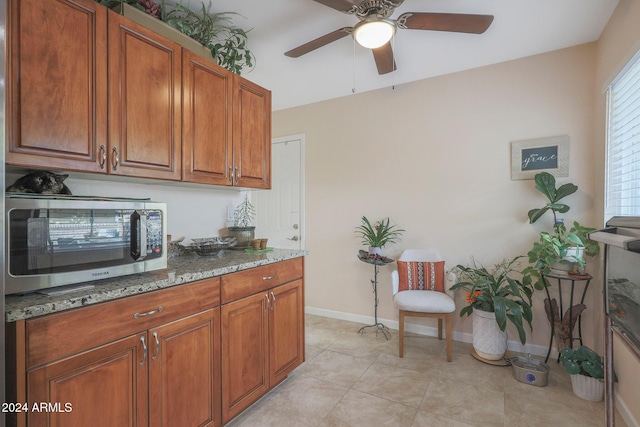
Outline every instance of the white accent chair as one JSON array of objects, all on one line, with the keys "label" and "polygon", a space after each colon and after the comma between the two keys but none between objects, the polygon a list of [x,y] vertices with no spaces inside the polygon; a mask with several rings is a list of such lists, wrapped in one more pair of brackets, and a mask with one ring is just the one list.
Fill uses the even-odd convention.
[{"label": "white accent chair", "polygon": [[[438,318],[438,339],[442,339],[443,320],[446,326],[446,339],[447,361],[452,362],[452,315],[456,309],[453,294],[449,289],[455,282],[455,274],[445,272],[445,281],[444,286],[446,293],[429,290],[409,290],[399,291],[399,273],[396,269],[392,273],[392,286],[394,302],[399,311],[399,357],[403,358],[404,346],[404,326],[405,316],[434,318]],[[428,249],[405,249],[398,260],[403,261],[431,262],[442,261],[441,257],[436,251]]]}]

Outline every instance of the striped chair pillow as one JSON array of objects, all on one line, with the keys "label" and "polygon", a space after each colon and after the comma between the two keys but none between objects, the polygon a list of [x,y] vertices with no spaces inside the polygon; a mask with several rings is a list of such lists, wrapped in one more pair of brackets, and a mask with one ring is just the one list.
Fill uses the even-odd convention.
[{"label": "striped chair pillow", "polygon": [[444,267],[445,261],[426,262],[410,261],[397,261],[399,280],[399,291],[412,290],[430,290],[434,291],[445,292],[444,285],[444,281],[445,271]]}]

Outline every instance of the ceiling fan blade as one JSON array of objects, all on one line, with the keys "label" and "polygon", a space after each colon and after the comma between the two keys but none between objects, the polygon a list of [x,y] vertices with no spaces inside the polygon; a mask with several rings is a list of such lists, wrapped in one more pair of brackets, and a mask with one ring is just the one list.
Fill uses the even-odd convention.
[{"label": "ceiling fan blade", "polygon": [[394,60],[394,56],[391,44],[392,43],[388,42],[386,44],[378,48],[372,50],[373,54],[379,74],[385,74],[396,70],[396,65]]},{"label": "ceiling fan blade", "polygon": [[364,0],[313,0],[324,5],[342,12],[348,12],[353,9],[354,6],[358,6]]},{"label": "ceiling fan blade", "polygon": [[331,43],[344,37],[352,33],[352,27],[344,27],[339,29],[313,40],[291,50],[285,53],[285,56],[295,58],[299,57],[316,49]]},{"label": "ceiling fan blade", "polygon": [[424,30],[445,31],[479,34],[484,33],[491,24],[494,18],[493,15],[460,14],[442,13],[413,13],[409,12],[399,16],[397,20],[397,24],[399,28]]}]

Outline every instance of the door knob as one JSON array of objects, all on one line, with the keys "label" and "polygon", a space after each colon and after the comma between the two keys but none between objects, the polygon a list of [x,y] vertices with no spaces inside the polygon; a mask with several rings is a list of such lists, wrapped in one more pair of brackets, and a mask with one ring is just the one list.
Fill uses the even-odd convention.
[{"label": "door knob", "polygon": [[296,234],[296,236],[294,236],[291,238],[287,238],[288,240],[297,241],[299,240],[299,238]]}]

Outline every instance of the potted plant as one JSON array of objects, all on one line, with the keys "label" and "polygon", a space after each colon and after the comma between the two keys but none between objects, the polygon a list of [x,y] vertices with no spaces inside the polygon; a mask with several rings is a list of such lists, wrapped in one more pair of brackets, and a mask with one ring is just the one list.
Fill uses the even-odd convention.
[{"label": "potted plant", "polygon": [[396,239],[400,238],[402,234],[405,230],[397,228],[396,226],[390,224],[390,218],[383,219],[372,224],[364,215],[360,226],[356,227],[356,233],[359,234],[362,240],[362,244],[369,246],[369,253],[381,255],[381,248],[390,243],[395,243]]},{"label": "potted plant", "polygon": [[231,12],[224,12],[214,13],[210,11],[211,4],[205,7],[204,1],[197,12],[179,3],[174,8],[163,15],[164,21],[184,34],[197,41],[210,50],[212,55],[220,65],[239,75],[244,67],[253,68],[253,55],[247,46],[247,31],[233,25],[231,16],[236,14]]},{"label": "potted plant", "polygon": [[565,371],[571,375],[573,393],[584,399],[592,401],[600,401],[603,399],[604,387],[604,363],[603,358],[590,348],[583,345],[575,350],[571,348],[564,348],[560,354],[560,361]]},{"label": "potted plant", "polygon": [[490,271],[474,259],[470,266],[457,265],[453,270],[456,275],[456,282],[450,290],[464,289],[467,293],[467,305],[461,311],[459,316],[474,315],[473,328],[473,345],[476,352],[481,358],[492,360],[499,360],[504,356],[507,347],[505,330],[508,322],[512,323],[518,331],[519,339],[522,344],[526,343],[525,322],[532,331],[532,297],[534,290],[530,277],[524,276],[519,280],[519,271],[515,269],[519,262],[519,256],[511,259],[506,259],[497,264]]},{"label": "potted plant", "polygon": [[525,269],[524,274],[533,277],[535,281],[534,285],[538,290],[547,285],[544,276],[553,272],[561,274],[571,270],[572,266],[579,270],[583,270],[585,263],[584,256],[595,256],[599,251],[598,243],[587,238],[587,234],[596,229],[580,225],[576,220],[568,231],[563,219],[557,216],[570,210],[570,206],[561,202],[561,200],[577,191],[578,187],[571,183],[564,184],[557,188],[555,178],[547,172],[542,172],[535,175],[535,186],[549,201],[541,208],[532,209],[528,212],[529,222],[533,224],[549,211],[553,213],[553,223],[552,232],[540,232],[539,241],[534,244],[528,255],[532,267]]},{"label": "potted plant", "polygon": [[255,209],[249,200],[247,194],[245,194],[245,199],[234,209],[234,221],[233,226],[228,227],[229,235],[235,237],[237,242],[236,248],[248,248],[255,235],[255,226],[251,225],[252,221],[255,216]]},{"label": "potted plant", "polygon": [[239,75],[246,68],[252,68],[254,63],[254,57],[247,44],[248,40],[247,31],[235,26],[232,22],[233,12],[210,12],[211,3],[206,7],[203,1],[199,9],[194,10],[180,3],[171,6],[163,0],[159,2],[155,0],[95,0],[107,7],[115,9],[126,16],[195,52],[204,56],[209,54],[218,64]]}]

